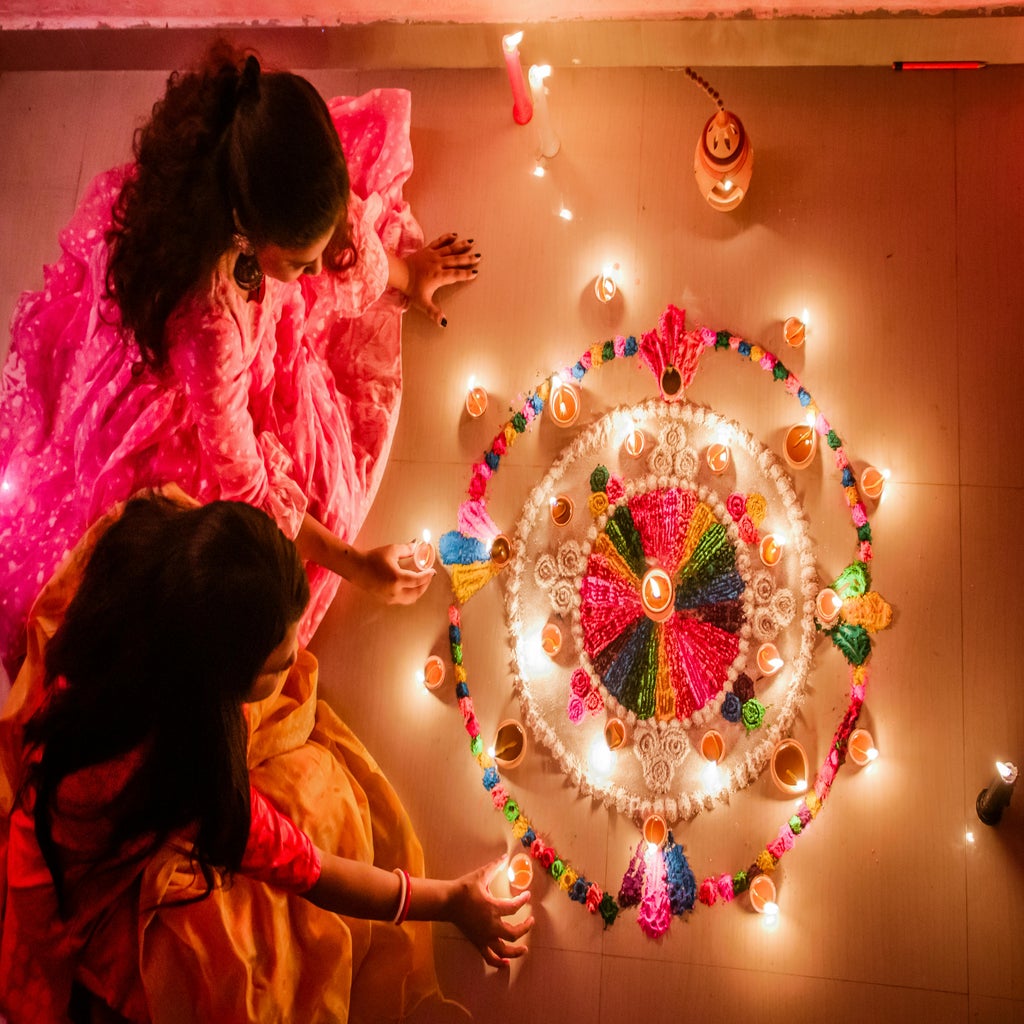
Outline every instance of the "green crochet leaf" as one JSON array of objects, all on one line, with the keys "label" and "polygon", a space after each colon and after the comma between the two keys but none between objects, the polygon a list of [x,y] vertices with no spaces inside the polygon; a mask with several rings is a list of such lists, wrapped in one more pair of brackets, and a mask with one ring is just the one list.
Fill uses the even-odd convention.
[{"label": "green crochet leaf", "polygon": [[870,573],[866,564],[862,561],[856,561],[843,570],[831,586],[842,599],[862,596],[870,588]]},{"label": "green crochet leaf", "polygon": [[847,661],[856,666],[862,665],[869,655],[871,650],[871,643],[868,631],[862,626],[842,623],[829,634],[833,642],[839,649]]}]

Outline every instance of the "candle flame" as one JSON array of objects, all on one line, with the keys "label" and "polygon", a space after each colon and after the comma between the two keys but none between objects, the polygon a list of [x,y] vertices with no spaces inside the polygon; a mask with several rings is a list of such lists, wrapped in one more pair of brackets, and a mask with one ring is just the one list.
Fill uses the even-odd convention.
[{"label": "candle flame", "polygon": [[573,218],[573,212],[564,206],[560,208],[559,214],[560,218],[566,221],[571,221]]},{"label": "candle flame", "polygon": [[468,379],[467,386],[467,390],[472,391],[476,385],[476,379],[475,375],[471,375]]},{"label": "candle flame", "polygon": [[774,670],[778,670],[783,666],[784,662],[780,657],[768,658],[768,665],[770,669]]},{"label": "candle flame", "polygon": [[763,908],[763,913],[769,918],[777,917],[779,913],[779,905],[774,901],[766,901]]},{"label": "candle flame", "polygon": [[505,35],[501,41],[506,52],[510,53],[514,52],[522,41],[523,37],[523,31],[517,31],[517,32]]},{"label": "candle flame", "polygon": [[879,751],[874,747],[872,747],[867,750],[865,755],[868,760],[872,761],[876,760],[879,755]]},{"label": "candle flame", "polygon": [[815,417],[814,413],[808,412],[805,417],[805,424],[809,427],[813,427],[815,423]]},{"label": "candle flame", "polygon": [[528,75],[531,86],[538,88],[543,84],[544,79],[550,76],[552,70],[550,65],[533,65],[529,68]]},{"label": "candle flame", "polygon": [[534,166],[533,172],[533,176],[538,178],[542,178],[546,175],[546,171],[543,165],[539,163]]},{"label": "candle flame", "polygon": [[659,600],[661,596],[661,589],[657,577],[651,577],[649,583],[651,591],[651,597],[655,600]]},{"label": "candle flame", "polygon": [[1015,782],[1018,773],[1017,766],[1009,762],[996,761],[996,769],[1004,782]]},{"label": "candle flame", "polygon": [[615,755],[608,746],[602,732],[592,743],[589,754],[589,762],[592,769],[597,775],[605,775],[609,773],[614,765]]},{"label": "candle flame", "polygon": [[429,544],[431,540],[431,534],[429,529],[424,528],[421,535],[423,543]]}]

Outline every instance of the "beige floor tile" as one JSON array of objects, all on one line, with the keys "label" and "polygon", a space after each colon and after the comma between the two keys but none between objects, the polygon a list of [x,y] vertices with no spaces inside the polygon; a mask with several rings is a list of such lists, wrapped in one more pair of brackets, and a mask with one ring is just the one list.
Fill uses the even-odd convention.
[{"label": "beige floor tile", "polygon": [[[389,84],[412,88],[416,169],[408,192],[428,237],[452,228],[475,238],[485,256],[478,281],[441,294],[450,327],[440,330],[414,311],[405,318],[406,394],[391,464],[361,539],[368,546],[450,529],[475,462],[525,393],[596,340],[651,329],[668,301],[687,307],[689,317],[773,347],[814,394],[859,468],[870,462],[893,470],[886,498],[868,509],[874,533],[874,585],[897,609],[894,629],[879,636],[863,717],[883,755],[869,771],[842,769],[826,809],[778,867],[781,922],[769,932],[744,903],[700,909],[657,943],[644,938],[631,910],[608,931],[544,879],[535,882],[530,956],[505,976],[489,972],[451,927],[438,926],[437,958],[443,985],[482,1021],[674,1019],[797,1021],[1010,1021],[1021,1015],[1024,985],[1020,922],[1021,807],[1012,804],[998,830],[978,823],[973,804],[997,757],[1024,758],[1024,711],[1013,671],[1020,605],[1015,586],[1017,479],[1006,446],[1020,382],[1020,160],[991,160],[993,144],[1024,90],[1021,69],[991,69],[976,77],[894,75],[878,69],[704,70],[752,134],[757,160],[750,194],[734,216],[718,216],[704,206],[692,182],[693,147],[709,106],[679,71],[558,68],[550,81],[550,114],[563,146],[544,179],[533,178],[537,132],[513,125],[505,74],[493,71],[393,73],[315,72],[325,94]],[[422,601],[408,609],[385,608],[344,589],[312,644],[322,663],[322,691],[370,748],[400,793],[423,841],[430,873],[464,872],[512,846],[509,827],[489,806],[452,691],[425,693],[413,678],[429,652],[447,655],[448,589],[443,569]],[[159,94],[163,73],[5,74],[0,80],[1,313],[5,320],[20,289],[36,285],[86,176],[125,155],[135,121]],[[637,837],[635,827],[577,794],[538,745],[508,779],[524,809],[585,874],[615,891]],[[731,802],[677,830],[697,877],[745,866],[785,819],[787,807],[763,777]],[[793,399],[731,353],[708,352],[689,396],[733,416],[774,445],[800,413]],[[509,689],[499,588],[492,585],[465,607],[466,663],[475,704],[489,728],[518,709]],[[795,478],[825,578],[853,559],[857,544],[827,451]],[[501,525],[512,525],[531,486],[574,435],[543,421],[520,440],[492,487],[490,512]],[[847,700],[846,666],[822,643],[807,710],[794,728],[818,762]],[[647,372],[613,363],[584,382],[584,420],[651,393]],[[592,279],[604,262],[620,262],[621,296],[607,308],[593,301]],[[812,331],[803,350],[783,349],[780,320],[807,307]],[[469,420],[462,405],[471,373],[490,391],[490,408],[480,420]],[[572,223],[556,216],[562,202],[575,211]]]}]

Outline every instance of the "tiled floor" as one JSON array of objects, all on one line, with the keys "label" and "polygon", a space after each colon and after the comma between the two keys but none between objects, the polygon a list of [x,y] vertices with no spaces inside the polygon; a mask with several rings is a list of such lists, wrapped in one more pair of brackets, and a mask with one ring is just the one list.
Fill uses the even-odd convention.
[{"label": "tiled floor", "polygon": [[[1024,477],[1011,456],[1022,376],[1024,152],[1016,127],[1024,106],[1024,70],[998,67],[975,74],[898,75],[879,69],[707,70],[751,134],[757,155],[750,194],[735,214],[716,215],[699,198],[692,177],[693,146],[709,108],[679,71],[558,69],[550,82],[550,112],[563,146],[542,180],[532,176],[536,134],[513,124],[503,70],[487,72],[311,73],[325,95],[398,84],[412,89],[417,169],[408,193],[429,236],[453,228],[473,236],[486,257],[478,282],[444,296],[450,327],[440,332],[414,313],[406,318],[404,406],[392,461],[362,539],[370,545],[450,528],[476,461],[520,395],[597,340],[651,328],[668,301],[687,307],[690,318],[778,348],[781,318],[807,307],[814,328],[804,349],[789,358],[856,458],[892,468],[890,494],[873,513],[875,585],[896,607],[896,624],[878,638],[865,715],[883,754],[870,772],[841,771],[825,810],[779,867],[781,923],[768,932],[743,901],[699,910],[657,943],[644,938],[629,911],[608,931],[544,880],[535,885],[530,955],[505,975],[486,970],[452,928],[437,927],[437,963],[445,988],[481,1021],[678,1020],[1005,1022],[1024,1019],[1024,798],[1019,794],[997,830],[978,822],[973,803],[999,757],[1024,761],[1024,697],[1019,683],[1023,545],[1017,513]],[[449,591],[442,571],[420,604],[406,610],[376,606],[343,591],[312,645],[322,662],[323,689],[388,771],[418,827],[433,874],[460,873],[503,850],[510,835],[480,786],[453,696],[420,693],[411,680],[428,652],[444,653]],[[87,177],[126,155],[132,127],[162,89],[162,74],[11,73],[0,77],[0,314],[6,319],[20,289],[35,285]],[[587,876],[616,889],[636,838],[635,827],[569,787],[535,746],[513,781],[521,803]],[[734,857],[751,859],[777,826],[781,807],[763,778],[732,804],[679,829],[697,876]],[[517,709],[508,684],[500,596],[494,583],[465,607],[465,628],[476,702],[486,723]],[[740,419],[768,444],[778,445],[785,419],[756,376],[710,360],[695,380],[692,397]],[[831,469],[820,460],[797,480],[823,567],[831,570],[853,547]],[[567,436],[543,429],[503,465],[490,511],[508,522]],[[842,692],[842,663],[821,646],[810,709],[799,725],[821,759],[839,709],[815,703]],[[587,394],[588,413],[648,394],[649,377],[613,371]],[[592,298],[592,277],[606,261],[621,264],[622,299],[604,308]],[[487,385],[492,406],[480,421],[468,421],[461,406],[470,373]],[[576,214],[571,223],[556,216],[562,203]]]}]

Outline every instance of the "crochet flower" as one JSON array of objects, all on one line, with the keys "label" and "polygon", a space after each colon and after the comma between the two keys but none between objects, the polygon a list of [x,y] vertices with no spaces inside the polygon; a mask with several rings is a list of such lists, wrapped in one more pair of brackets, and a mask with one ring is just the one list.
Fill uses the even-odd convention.
[{"label": "crochet flower", "polygon": [[744,543],[751,544],[755,543],[759,540],[758,530],[749,514],[745,513],[738,519],[739,534],[741,539]]},{"label": "crochet flower", "polygon": [[608,500],[613,503],[618,501],[623,497],[625,492],[622,480],[616,476],[611,476],[608,481],[605,490]]},{"label": "crochet flower", "polygon": [[763,495],[757,493],[753,493],[747,496],[746,503],[746,511],[754,523],[759,526],[766,516],[767,512],[767,502]]},{"label": "crochet flower", "polygon": [[751,698],[744,703],[742,709],[742,721],[747,733],[761,726],[763,722],[766,710],[765,706],[756,698]]},{"label": "crochet flower", "polygon": [[730,692],[725,694],[721,708],[722,717],[727,721],[732,722],[736,722],[740,721],[742,710],[742,702],[735,692]]},{"label": "crochet flower", "polygon": [[577,668],[572,674],[570,681],[570,686],[573,693],[583,699],[591,691],[592,687],[591,680],[587,672],[581,668]]},{"label": "crochet flower", "polygon": [[738,522],[742,516],[746,513],[746,499],[744,495],[735,491],[726,498],[726,508],[733,520]]},{"label": "crochet flower", "polygon": [[603,514],[607,511],[609,503],[607,494],[602,491],[598,491],[591,494],[588,500],[588,509],[591,515],[595,518]]},{"label": "crochet flower", "polygon": [[596,883],[591,883],[586,895],[586,907],[590,913],[597,913],[601,906],[604,894],[600,888]]},{"label": "crochet flower", "polygon": [[569,698],[567,705],[567,716],[572,724],[579,724],[585,716],[586,708],[583,699],[576,694],[572,694]]}]

